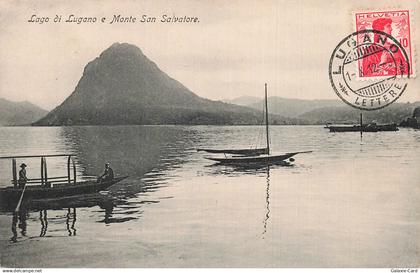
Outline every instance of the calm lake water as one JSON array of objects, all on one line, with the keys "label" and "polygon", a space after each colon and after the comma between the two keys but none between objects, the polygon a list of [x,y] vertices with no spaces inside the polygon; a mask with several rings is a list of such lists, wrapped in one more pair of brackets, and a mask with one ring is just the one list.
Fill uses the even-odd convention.
[{"label": "calm lake water", "polygon": [[[8,267],[418,267],[420,259],[420,131],[402,129],[398,132],[364,133],[362,140],[359,133],[330,133],[321,126],[270,126],[273,153],[312,150],[314,153],[297,155],[293,166],[276,166],[248,169],[214,165],[204,158],[205,153],[197,153],[195,148],[247,148],[265,140],[260,127],[252,126],[219,127],[215,126],[129,126],[97,127],[0,127],[0,156],[34,154],[75,153],[79,179],[102,173],[104,162],[111,162],[116,175],[128,175],[129,178],[100,193],[48,204],[39,204],[16,215],[4,209],[0,212],[1,252],[1,265]],[[66,175],[66,159],[48,159],[48,175]],[[9,161],[1,160],[0,165],[0,183],[2,187],[10,185],[11,174]],[[39,160],[25,160],[29,178],[39,177]]]}]

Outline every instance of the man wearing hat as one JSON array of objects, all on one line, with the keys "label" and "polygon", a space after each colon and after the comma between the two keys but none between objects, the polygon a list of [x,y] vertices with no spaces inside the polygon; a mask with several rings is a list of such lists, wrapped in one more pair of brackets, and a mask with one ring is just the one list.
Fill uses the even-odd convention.
[{"label": "man wearing hat", "polygon": [[23,163],[20,165],[21,169],[19,172],[19,178],[18,183],[19,181],[19,187],[22,188],[24,187],[28,179],[27,180],[26,173],[26,169],[27,165],[24,163]]},{"label": "man wearing hat", "polygon": [[110,167],[110,163],[106,163],[105,166],[104,174],[98,178],[98,182],[107,181],[113,180],[114,178],[114,174],[112,168]]}]

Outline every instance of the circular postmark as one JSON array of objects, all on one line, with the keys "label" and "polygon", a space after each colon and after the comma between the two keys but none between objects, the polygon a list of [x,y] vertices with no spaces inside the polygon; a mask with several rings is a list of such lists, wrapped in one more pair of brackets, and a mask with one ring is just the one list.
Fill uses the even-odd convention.
[{"label": "circular postmark", "polygon": [[374,30],[362,30],[351,34],[342,40],[334,50],[331,56],[329,64],[329,76],[331,84],[335,92],[344,102],[353,107],[363,110],[375,110],[383,108],[395,102],[405,91],[410,73],[409,59],[404,49],[398,41],[393,37],[385,32]]}]

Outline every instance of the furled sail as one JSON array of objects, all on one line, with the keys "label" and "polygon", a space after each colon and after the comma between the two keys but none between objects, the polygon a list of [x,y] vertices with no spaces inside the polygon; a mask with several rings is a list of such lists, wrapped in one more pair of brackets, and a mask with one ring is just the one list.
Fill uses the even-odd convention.
[{"label": "furled sail", "polygon": [[197,149],[197,151],[204,151],[210,153],[222,153],[227,154],[246,155],[257,155],[268,154],[268,149],[266,148],[261,148],[257,149]]}]

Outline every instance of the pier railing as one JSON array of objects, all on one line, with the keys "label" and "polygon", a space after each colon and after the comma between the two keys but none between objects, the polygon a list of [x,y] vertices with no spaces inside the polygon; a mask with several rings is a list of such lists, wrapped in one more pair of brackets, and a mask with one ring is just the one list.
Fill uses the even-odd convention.
[{"label": "pier railing", "polygon": [[[12,180],[14,187],[18,187],[19,179],[17,173],[17,168],[16,159],[29,158],[40,158],[40,178],[27,179],[24,183],[33,184],[40,184],[44,186],[50,187],[52,183],[61,183],[65,182],[70,183],[76,183],[77,179],[76,164],[74,158],[74,154],[56,154],[52,155],[51,154],[47,155],[28,155],[10,156],[0,157],[0,159],[12,159]],[[47,158],[51,157],[67,157],[67,176],[58,176],[50,177],[48,176],[47,159]]]}]

